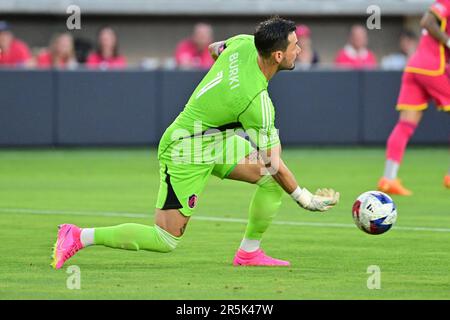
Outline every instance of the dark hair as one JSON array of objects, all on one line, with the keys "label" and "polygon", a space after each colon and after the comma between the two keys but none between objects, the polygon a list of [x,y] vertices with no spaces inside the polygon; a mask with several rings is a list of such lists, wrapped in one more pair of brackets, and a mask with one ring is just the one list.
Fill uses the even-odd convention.
[{"label": "dark hair", "polygon": [[277,16],[276,16],[262,22],[257,26],[255,31],[254,36],[255,45],[260,55],[266,58],[270,56],[272,52],[280,50],[285,51],[288,45],[288,37],[291,32],[295,32],[296,26],[293,21],[283,19]]}]

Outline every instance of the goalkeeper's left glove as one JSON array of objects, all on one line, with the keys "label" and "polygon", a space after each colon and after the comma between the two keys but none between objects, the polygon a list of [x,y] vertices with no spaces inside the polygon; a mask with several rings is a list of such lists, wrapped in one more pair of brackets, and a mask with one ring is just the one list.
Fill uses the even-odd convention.
[{"label": "goalkeeper's left glove", "polygon": [[332,189],[318,189],[314,195],[305,188],[296,187],[298,188],[292,193],[291,192],[291,197],[303,208],[310,211],[327,211],[339,202],[340,194]]}]

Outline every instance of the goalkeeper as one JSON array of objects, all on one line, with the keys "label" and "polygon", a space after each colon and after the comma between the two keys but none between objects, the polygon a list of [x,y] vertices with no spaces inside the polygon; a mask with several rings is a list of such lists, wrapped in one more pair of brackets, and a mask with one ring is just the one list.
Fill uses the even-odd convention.
[{"label": "goalkeeper", "polygon": [[[71,224],[60,225],[54,250],[52,267],[59,268],[80,249],[93,245],[101,245],[113,248],[162,252],[172,252],[181,240],[186,227],[209,177],[214,175],[222,179],[230,179],[258,185],[249,206],[249,218],[244,237],[232,263],[236,266],[288,266],[289,262],[270,257],[261,250],[261,239],[278,211],[285,191],[303,208],[312,211],[327,211],[339,202],[339,193],[331,189],[322,189],[313,194],[304,187],[300,187],[295,178],[281,158],[281,146],[277,130],[274,125],[275,111],[267,90],[269,80],[280,70],[293,70],[300,50],[295,32],[296,28],[294,22],[275,17],[259,24],[253,36],[239,35],[224,41],[214,43],[209,46],[210,53],[216,62],[197,87],[182,112],[166,130],[161,139],[158,150],[158,157],[160,164],[160,186],[156,206],[154,226],[129,223],[115,226],[83,229]],[[249,139],[235,133],[232,128],[243,128]]]}]

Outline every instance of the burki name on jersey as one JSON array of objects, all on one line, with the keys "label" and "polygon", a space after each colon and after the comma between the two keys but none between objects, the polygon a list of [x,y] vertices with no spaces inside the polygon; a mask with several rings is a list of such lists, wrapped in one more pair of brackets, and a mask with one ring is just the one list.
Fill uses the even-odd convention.
[{"label": "burki name on jersey", "polygon": [[239,82],[239,70],[238,66],[239,62],[239,56],[238,52],[231,54],[229,58],[230,63],[229,66],[229,85],[231,90],[235,89],[235,88],[239,87],[240,83]]}]

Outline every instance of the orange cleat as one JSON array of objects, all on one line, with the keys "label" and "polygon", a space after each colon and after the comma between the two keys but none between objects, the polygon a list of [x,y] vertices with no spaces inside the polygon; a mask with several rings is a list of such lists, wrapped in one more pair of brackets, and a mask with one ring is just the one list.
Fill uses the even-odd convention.
[{"label": "orange cleat", "polygon": [[378,190],[388,194],[395,195],[409,196],[412,195],[412,192],[404,187],[401,183],[402,182],[398,179],[391,180],[384,177],[383,177],[379,180],[378,185]]},{"label": "orange cleat", "polygon": [[450,189],[450,174],[447,174],[444,178],[444,186],[448,189]]}]

